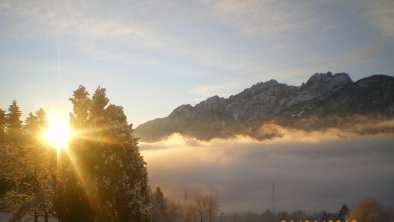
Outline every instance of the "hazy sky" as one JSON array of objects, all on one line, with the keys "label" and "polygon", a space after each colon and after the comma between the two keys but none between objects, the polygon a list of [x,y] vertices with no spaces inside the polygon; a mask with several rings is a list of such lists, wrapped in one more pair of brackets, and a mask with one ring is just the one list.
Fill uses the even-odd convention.
[{"label": "hazy sky", "polygon": [[228,96],[256,83],[274,78],[281,82],[299,85],[315,72],[348,72],[354,80],[376,73],[393,75],[394,65],[394,1],[329,0],[317,1],[278,1],[272,0],[252,1],[211,1],[207,0],[185,1],[92,1],[88,0],[68,1],[50,0],[46,1],[0,0],[0,107],[7,108],[13,99],[17,100],[25,113],[43,107],[50,112],[58,112],[66,117],[71,108],[68,99],[79,84],[85,85],[91,93],[99,85],[107,88],[112,103],[124,106],[130,122],[138,124],[154,118],[166,116],[177,106],[186,103],[194,104],[212,95]]}]

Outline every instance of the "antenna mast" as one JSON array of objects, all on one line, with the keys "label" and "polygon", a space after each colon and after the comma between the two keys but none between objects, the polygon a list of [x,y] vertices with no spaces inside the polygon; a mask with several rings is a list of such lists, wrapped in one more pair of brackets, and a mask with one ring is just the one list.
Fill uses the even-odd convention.
[{"label": "antenna mast", "polygon": [[276,211],[276,205],[275,190],[275,185],[276,184],[272,183],[272,212],[275,213]]}]

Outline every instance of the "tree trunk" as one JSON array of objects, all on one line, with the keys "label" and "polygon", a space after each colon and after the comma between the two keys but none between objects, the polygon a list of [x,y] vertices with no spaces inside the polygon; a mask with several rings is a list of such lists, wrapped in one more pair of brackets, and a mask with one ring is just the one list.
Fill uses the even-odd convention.
[{"label": "tree trunk", "polygon": [[38,213],[36,211],[34,214],[34,222],[38,222]]},{"label": "tree trunk", "polygon": [[45,212],[44,219],[45,222],[48,222],[49,220],[49,216],[47,212]]}]

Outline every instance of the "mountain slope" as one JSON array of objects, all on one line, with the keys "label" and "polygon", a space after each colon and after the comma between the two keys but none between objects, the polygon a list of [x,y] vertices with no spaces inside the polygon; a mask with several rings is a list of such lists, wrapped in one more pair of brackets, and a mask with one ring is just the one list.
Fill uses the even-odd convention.
[{"label": "mountain slope", "polygon": [[[360,115],[372,116],[380,118],[391,118],[394,114],[394,76],[375,75],[353,82],[347,73],[329,73],[317,73],[311,76],[308,81],[300,86],[291,86],[272,80],[254,85],[238,94],[231,96],[227,99],[216,96],[207,99],[194,106],[188,105],[182,105],[178,107],[167,117],[149,121],[137,127],[134,134],[144,141],[156,141],[176,132],[205,140],[217,137],[222,138],[242,134],[259,137],[256,132],[263,123],[273,123],[288,127],[296,127],[301,129],[320,128],[325,128],[342,123],[345,117]],[[314,124],[306,124],[304,120],[313,118],[315,119]]]}]

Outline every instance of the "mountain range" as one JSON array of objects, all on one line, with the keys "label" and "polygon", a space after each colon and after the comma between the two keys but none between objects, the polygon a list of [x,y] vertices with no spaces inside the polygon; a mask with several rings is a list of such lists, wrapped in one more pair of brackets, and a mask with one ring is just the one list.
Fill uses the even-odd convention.
[{"label": "mountain range", "polygon": [[[309,130],[336,128],[351,128],[355,125],[362,123],[394,118],[394,77],[385,75],[373,75],[354,82],[347,73],[326,73],[315,73],[304,83],[300,86],[292,86],[272,80],[258,83],[235,95],[225,98],[213,96],[193,106],[188,104],[177,107],[169,116],[152,120],[142,124],[135,129],[135,135],[143,141],[153,142],[164,138],[174,133],[179,133],[185,136],[189,136],[204,140],[215,138],[225,138],[237,135],[247,135],[259,139],[274,136],[269,133],[262,133],[261,126],[273,124],[285,127]],[[382,129],[394,132],[392,127]],[[370,129],[363,133],[369,133],[377,129]]]}]

